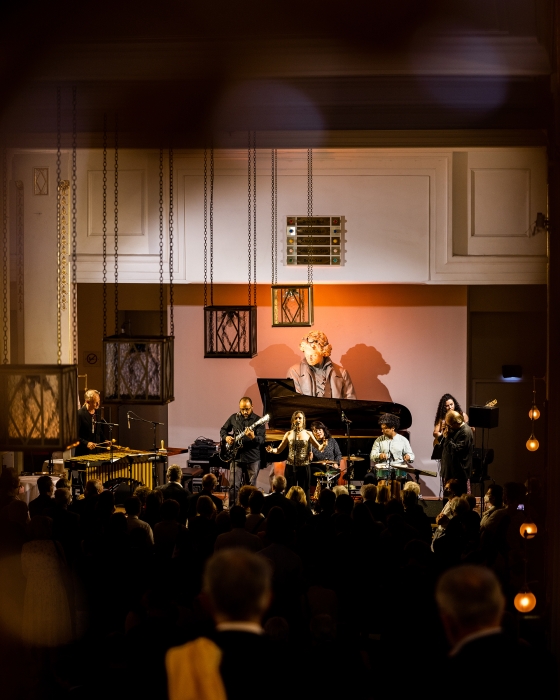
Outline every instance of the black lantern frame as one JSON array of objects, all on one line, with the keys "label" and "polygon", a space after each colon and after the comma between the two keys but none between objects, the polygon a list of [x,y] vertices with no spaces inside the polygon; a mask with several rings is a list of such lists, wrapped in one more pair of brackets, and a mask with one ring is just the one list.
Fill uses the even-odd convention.
[{"label": "black lantern frame", "polygon": [[312,326],[314,321],[313,288],[312,284],[273,284],[271,287],[272,299],[272,327],[291,327]]},{"label": "black lantern frame", "polygon": [[125,403],[163,405],[174,400],[174,371],[173,367],[174,345],[172,336],[111,336],[103,339],[104,385],[104,403]]},{"label": "black lantern frame", "polygon": [[3,399],[0,403],[0,449],[10,451],[57,451],[64,450],[75,440],[77,432],[78,370],[77,365],[8,365],[0,365],[0,395]]},{"label": "black lantern frame", "polygon": [[205,306],[204,311],[205,342],[204,353],[204,358],[253,358],[257,353],[257,306]]}]

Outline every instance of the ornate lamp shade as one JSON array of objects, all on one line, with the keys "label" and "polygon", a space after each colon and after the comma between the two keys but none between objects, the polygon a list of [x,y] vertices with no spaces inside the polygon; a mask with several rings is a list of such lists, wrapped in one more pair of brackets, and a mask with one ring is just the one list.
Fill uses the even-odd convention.
[{"label": "ornate lamp shade", "polygon": [[173,345],[173,336],[145,336],[141,337],[119,336],[112,336],[103,339],[104,349],[104,403],[130,402],[137,404],[146,404],[163,405],[174,400]]},{"label": "ornate lamp shade", "polygon": [[257,311],[256,306],[209,306],[204,308],[205,336],[205,358],[251,358],[257,354]]},{"label": "ornate lamp shade", "polygon": [[63,450],[76,439],[77,427],[78,370],[76,365],[0,365],[0,450],[28,451]]},{"label": "ornate lamp shade", "polygon": [[272,286],[272,313],[273,317],[272,324],[273,327],[305,326],[312,326],[314,319],[313,294],[313,286],[308,284],[294,285],[286,285],[278,284]]}]

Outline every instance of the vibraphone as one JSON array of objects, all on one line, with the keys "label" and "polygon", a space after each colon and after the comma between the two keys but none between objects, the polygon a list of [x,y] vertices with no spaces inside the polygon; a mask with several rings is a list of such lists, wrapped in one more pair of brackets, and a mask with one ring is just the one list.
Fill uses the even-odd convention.
[{"label": "vibraphone", "polygon": [[125,479],[132,478],[153,489],[153,462],[148,462],[149,457],[153,457],[153,453],[129,450],[124,451],[120,450],[112,452],[112,462],[109,452],[89,454],[71,458],[65,461],[65,466],[69,471],[77,469],[84,471],[84,483],[91,479],[99,479],[103,484],[114,479]]}]

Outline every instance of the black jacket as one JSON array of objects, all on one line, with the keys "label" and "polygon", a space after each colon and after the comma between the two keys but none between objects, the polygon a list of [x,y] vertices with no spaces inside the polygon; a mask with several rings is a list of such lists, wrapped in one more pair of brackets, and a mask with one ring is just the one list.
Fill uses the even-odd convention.
[{"label": "black jacket", "polygon": [[[260,461],[260,446],[264,444],[265,436],[265,430],[264,423],[254,428],[255,438],[251,439],[247,437],[243,437],[241,447],[237,455],[237,462],[250,463]],[[253,412],[246,418],[239,413],[231,415],[221,428],[220,435],[222,441],[228,434],[233,436],[249,427],[261,418]]]}]

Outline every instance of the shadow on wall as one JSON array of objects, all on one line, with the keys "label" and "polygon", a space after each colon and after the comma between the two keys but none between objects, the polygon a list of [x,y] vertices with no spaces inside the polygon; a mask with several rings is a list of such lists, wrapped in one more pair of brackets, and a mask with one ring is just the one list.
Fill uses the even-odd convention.
[{"label": "shadow on wall", "polygon": [[356,397],[361,400],[380,401],[393,401],[388,389],[379,378],[380,375],[387,375],[391,369],[390,365],[385,361],[381,354],[375,347],[366,345],[362,343],[351,347],[341,358],[341,364],[348,372],[352,380],[356,393]]},{"label": "shadow on wall", "polygon": [[[294,353],[294,350],[285,344],[274,344],[259,352],[259,354],[248,363],[254,369],[256,378],[285,378],[290,367],[295,364],[299,364],[303,355]],[[251,398],[255,406],[261,407],[262,405],[257,383],[256,382],[248,387],[245,391],[245,395]]]}]

